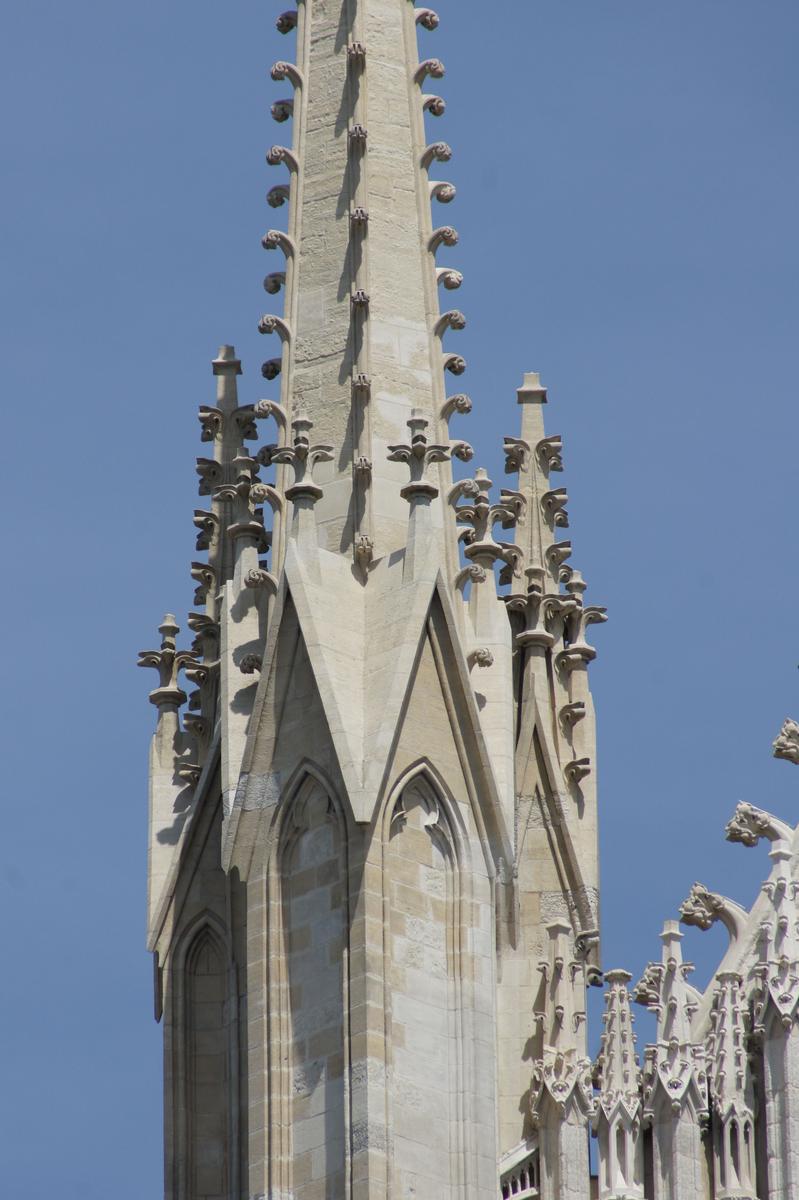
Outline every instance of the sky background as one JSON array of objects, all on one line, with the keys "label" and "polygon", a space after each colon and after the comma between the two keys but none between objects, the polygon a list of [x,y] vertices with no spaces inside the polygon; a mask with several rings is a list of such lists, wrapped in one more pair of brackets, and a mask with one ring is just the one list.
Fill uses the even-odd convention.
[{"label": "sky background", "polygon": [[[421,35],[425,54],[445,59],[448,114],[430,132],[451,142],[458,199],[445,214],[460,230],[461,245],[440,257],[466,273],[458,303],[470,320],[462,340],[475,414],[452,425],[501,484],[501,437],[519,431],[515,392],[524,370],[539,370],[549,390],[548,432],[563,434],[574,560],[611,619],[593,633],[601,654],[590,672],[598,711],[605,965],[638,971],[659,952],[658,933],[696,879],[749,905],[767,869],[766,852],[724,843],[723,826],[740,798],[797,821],[799,771],[771,758],[770,745],[786,714],[799,715],[796,523],[799,156],[797,152],[799,9],[795,0],[673,0],[668,4],[575,0],[527,0],[501,5],[440,0],[440,31]],[[12,1200],[155,1200],[161,1193],[161,1033],[152,1018],[151,966],[144,949],[147,745],[156,716],[146,697],[155,680],[135,669],[136,651],[154,644],[161,613],[192,608],[198,405],[214,401],[210,361],[221,342],[234,342],[243,359],[242,403],[264,396],[256,322],[265,305],[260,235],[276,220],[263,195],[279,176],[264,165],[265,149],[286,134],[269,119],[269,104],[286,89],[269,81],[269,65],[294,49],[273,27],[281,6],[247,0],[139,0],[134,4],[32,0],[4,11],[0,319],[6,441],[2,473],[7,546],[3,709],[4,831],[0,846],[0,1040],[0,1192]],[[724,935],[688,930],[684,947],[704,985],[721,954]]]}]

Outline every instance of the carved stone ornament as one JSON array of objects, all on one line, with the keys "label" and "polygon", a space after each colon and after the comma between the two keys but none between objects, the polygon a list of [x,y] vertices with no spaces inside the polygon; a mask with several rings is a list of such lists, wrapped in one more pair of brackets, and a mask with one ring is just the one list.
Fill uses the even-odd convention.
[{"label": "carved stone ornament", "polygon": [[444,181],[430,181],[429,186],[430,198],[444,204],[451,203],[455,198],[457,193],[455,187],[452,183]]},{"label": "carved stone ornament", "polygon": [[426,94],[422,96],[422,106],[424,111],[435,117],[442,117],[446,111],[446,101],[442,97],[432,94]]},{"label": "carved stone ornament", "polygon": [[361,310],[367,310],[369,305],[370,301],[369,293],[362,289],[357,289],[352,294],[351,301],[353,308]]},{"label": "carved stone ornament", "polygon": [[704,931],[709,930],[716,921],[720,921],[725,925],[732,941],[738,938],[744,933],[747,915],[745,910],[726,897],[710,891],[702,884],[697,882],[692,887],[689,894],[680,906],[680,919],[683,924],[696,927]]},{"label": "carved stone ornament", "polygon": [[374,544],[372,539],[364,533],[361,533],[356,537],[353,550],[356,562],[365,570],[374,558]]},{"label": "carved stone ornament", "polygon": [[429,8],[423,7],[415,10],[415,18],[416,24],[421,26],[429,31],[433,31],[438,28],[440,21],[439,15],[433,10]]},{"label": "carved stone ornament", "polygon": [[438,285],[442,286],[447,290],[456,290],[460,288],[463,282],[463,275],[460,271],[448,268],[437,268],[436,275],[436,281]]},{"label": "carved stone ornament", "polygon": [[465,359],[461,356],[454,354],[449,354],[444,356],[444,369],[456,376],[460,376],[465,372],[467,364]]},{"label": "carved stone ornament", "polygon": [[568,493],[564,488],[547,491],[541,496],[540,503],[542,511],[548,523],[553,527],[568,527],[569,521],[566,506],[568,502]]},{"label": "carved stone ornament", "polygon": [[191,788],[196,788],[202,773],[202,765],[192,762],[180,762],[176,768],[175,773],[179,779],[185,783]]},{"label": "carved stone ornament", "polygon": [[487,574],[486,569],[474,563],[469,563],[459,571],[454,580],[454,587],[462,596],[465,592],[467,585],[483,583],[487,580]]},{"label": "carved stone ornament", "polygon": [[472,401],[468,395],[462,393],[451,396],[445,401],[440,410],[440,419],[447,422],[453,414],[457,413],[463,415],[469,414],[472,410]]},{"label": "carved stone ornament", "polygon": [[465,546],[464,557],[490,568],[494,562],[500,561],[510,566],[516,574],[520,570],[521,551],[515,544],[496,541],[493,535],[494,525],[501,523],[503,528],[512,528],[516,522],[516,513],[513,507],[503,503],[491,504],[489,494],[492,484],[485,470],[481,468],[475,474],[474,481],[476,493],[473,503],[456,507],[455,514],[457,522],[469,526],[460,532],[459,539]]},{"label": "carved stone ornament", "polygon": [[575,701],[564,704],[559,710],[558,716],[561,726],[566,733],[570,732],[578,722],[585,718],[586,714],[586,707],[584,701]]},{"label": "carved stone ornament", "polygon": [[196,471],[199,477],[198,493],[202,496],[211,495],[214,489],[222,479],[222,465],[215,460],[202,457],[197,457],[196,462]]},{"label": "carved stone ornament", "polygon": [[450,454],[452,458],[468,464],[472,459],[474,454],[473,448],[470,443],[463,440],[453,440],[450,444]]},{"label": "carved stone ornament", "polygon": [[793,763],[799,765],[799,723],[789,718],[784,721],[780,733],[773,743],[773,754],[775,758],[783,759]]},{"label": "carved stone ornament", "polygon": [[216,570],[210,564],[202,562],[192,562],[191,567],[191,576],[198,585],[194,598],[194,603],[199,604],[206,602],[209,594],[215,593],[218,585]]},{"label": "carved stone ornament", "polygon": [[360,151],[365,149],[368,138],[368,133],[366,127],[362,124],[356,123],[348,129],[348,139],[350,146],[355,150]]},{"label": "carved stone ornament", "polygon": [[417,67],[413,77],[416,84],[421,86],[427,77],[438,79],[444,78],[445,72],[445,68],[443,63],[440,59],[434,58],[423,60]]},{"label": "carved stone ornament", "polygon": [[[290,195],[290,189],[288,185],[282,184],[278,184],[269,189],[266,198],[270,207],[275,208],[281,207],[288,202]],[[270,249],[274,247],[265,245],[265,239],[261,239],[265,249]]]},{"label": "carved stone ornament", "polygon": [[251,569],[246,575],[244,581],[246,587],[252,589],[259,590],[263,589],[268,591],[273,595],[277,593],[278,583],[274,575],[264,568],[260,567]]},{"label": "carved stone ornament", "polygon": [[284,35],[288,34],[296,28],[298,17],[297,10],[289,10],[280,14],[276,20],[276,27],[279,32]]},{"label": "carved stone ornament", "polygon": [[411,477],[410,482],[401,489],[400,495],[410,502],[424,498],[432,499],[438,495],[438,488],[425,479],[427,469],[431,463],[447,461],[450,456],[450,447],[429,442],[426,432],[429,422],[418,410],[414,410],[407,423],[411,436],[408,444],[389,445],[388,461],[407,463]]},{"label": "carved stone ornament", "polygon": [[303,84],[303,80],[302,73],[296,65],[282,60],[280,60],[272,66],[270,74],[273,81],[278,82],[287,80],[296,88],[300,88]]},{"label": "carved stone ornament", "polygon": [[572,553],[572,543],[566,539],[565,541],[554,543],[548,547],[545,553],[547,564],[551,572],[557,577],[562,566]]},{"label": "carved stone ornament", "polygon": [[481,647],[473,650],[468,654],[467,659],[470,667],[488,668],[492,666],[494,662],[494,656],[490,649],[486,647]]},{"label": "carved stone ornament", "polygon": [[290,119],[293,115],[294,109],[294,101],[290,98],[282,98],[272,103],[270,110],[273,120],[277,123],[284,123]]},{"label": "carved stone ornament", "polygon": [[460,310],[450,310],[440,315],[434,327],[434,334],[441,339],[447,331],[451,329],[457,331],[463,330],[466,326],[466,317]]},{"label": "carved stone ornament", "polygon": [[268,165],[273,166],[284,164],[295,174],[299,169],[299,164],[297,159],[291,150],[287,147],[280,145],[273,145],[266,154],[266,161]]},{"label": "carved stone ornament", "polygon": [[562,450],[562,440],[560,435],[545,437],[536,444],[536,453],[546,473],[563,471]]},{"label": "carved stone ornament", "polygon": [[607,1120],[612,1121],[621,1108],[631,1122],[639,1123],[641,1114],[640,1089],[640,1071],[635,1050],[636,1039],[633,1030],[634,1019],[630,1010],[630,998],[627,986],[632,977],[626,971],[616,970],[605,973],[605,983],[609,986],[606,995],[606,1008],[603,1017],[604,1030],[601,1041],[599,1054],[595,1067],[596,1081],[600,1090],[599,1103]]},{"label": "carved stone ornament", "polygon": [[741,802],[737,805],[734,815],[726,827],[725,832],[727,841],[743,844],[748,847],[755,847],[762,837],[772,842],[783,839],[790,842],[793,837],[793,831],[788,825],[769,813],[746,802]]},{"label": "carved stone ornament", "polygon": [[354,67],[360,69],[365,65],[366,59],[366,47],[364,43],[360,41],[354,40],[347,45],[346,50],[349,63]]},{"label": "carved stone ornament", "polygon": [[295,252],[294,242],[289,235],[282,231],[273,229],[268,231],[262,238],[262,247],[266,250],[272,250],[279,249],[283,251],[286,257],[293,256]]},{"label": "carved stone ornament", "polygon": [[314,502],[322,496],[322,489],[313,482],[313,472],[317,462],[332,461],[334,452],[333,446],[322,444],[311,445],[309,435],[314,423],[300,413],[292,422],[293,442],[292,446],[280,447],[270,452],[271,462],[289,464],[294,470],[295,484],[284,492],[286,497],[291,500],[306,498]]},{"label": "carved stone ornament", "polygon": [[422,168],[426,170],[431,166],[433,162],[447,162],[451,160],[452,156],[452,149],[447,143],[440,141],[428,145],[423,152],[420,160]]},{"label": "carved stone ornament", "polygon": [[291,332],[288,323],[281,317],[271,314],[265,314],[259,319],[258,326],[258,332],[263,335],[277,333],[283,343],[289,343],[291,336]]},{"label": "carved stone ornament", "polygon": [[580,758],[572,760],[565,765],[563,769],[564,776],[567,782],[574,785],[579,785],[591,772],[590,758]]},{"label": "carved stone ornament", "polygon": [[547,1101],[554,1103],[556,1117],[563,1121],[569,1108],[574,1106],[584,1116],[592,1115],[595,1107],[591,1074],[591,1063],[585,1054],[584,963],[573,954],[573,937],[570,925],[564,922],[548,926],[549,942],[547,958],[538,964],[542,979],[543,1009],[534,1014],[540,1026],[541,1053],[534,1063],[530,1094],[531,1116],[535,1126],[544,1118]]},{"label": "carved stone ornament", "polygon": [[458,233],[454,227],[450,226],[443,226],[436,229],[431,236],[428,243],[429,250],[434,253],[442,245],[451,247],[457,244],[459,239]]},{"label": "carved stone ornament", "polygon": [[512,437],[503,437],[503,447],[505,458],[505,473],[511,474],[526,470],[530,451],[530,446],[524,439]]},{"label": "carved stone ornament", "polygon": [[280,290],[285,286],[286,280],[286,271],[276,271],[266,275],[263,281],[263,287],[266,292],[271,295],[279,294]]},{"label": "carved stone ornament", "polygon": [[244,674],[251,674],[260,673],[262,666],[262,657],[254,653],[243,656],[239,663],[239,669]]},{"label": "carved stone ornament", "polygon": [[261,368],[262,377],[271,382],[281,374],[282,368],[282,360],[278,358],[273,358],[262,363]]},{"label": "carved stone ornament", "polygon": [[198,552],[210,550],[217,541],[219,534],[219,519],[216,513],[203,510],[194,510],[193,522],[198,531],[196,542],[196,548]]},{"label": "carved stone ornament", "polygon": [[692,964],[683,962],[680,945],[682,936],[675,921],[666,921],[662,935],[663,947],[662,962],[649,964],[634,991],[634,998],[657,1014],[657,1042],[647,1048],[644,1075],[644,1110],[647,1119],[653,1119],[657,1096],[661,1094],[676,1117],[690,1101],[693,1112],[701,1119],[707,1112],[707,1082],[704,1046],[695,1044],[691,1032],[691,1023],[700,1001],[699,993],[687,984],[686,977],[694,969]]},{"label": "carved stone ornament", "polygon": [[534,1128],[540,1122],[544,1099],[548,1096],[554,1104],[560,1120],[565,1118],[568,1105],[577,1096],[580,1107],[588,1114],[592,1114],[595,1106],[591,1073],[591,1061],[587,1058],[579,1058],[569,1054],[556,1054],[545,1060],[539,1060],[534,1064],[531,1085],[530,1101],[532,1110],[531,1115]]},{"label": "carved stone ornament", "polygon": [[186,694],[178,685],[178,676],[180,671],[196,664],[196,655],[190,651],[176,649],[176,639],[179,629],[172,614],[167,613],[158,628],[162,636],[160,649],[139,651],[137,666],[155,668],[159,674],[159,686],[149,693],[149,701],[159,709],[159,717],[166,711],[176,711],[186,700]]},{"label": "carved stone ornament", "polygon": [[770,901],[771,911],[760,927],[758,943],[758,961],[756,972],[759,982],[754,1008],[754,1029],[761,1035],[765,1030],[769,1009],[774,1011],[777,1019],[786,1031],[793,1028],[799,1006],[799,921],[797,917],[797,902],[799,898],[799,881],[792,877],[792,855],[790,842],[777,841],[770,851],[773,867],[772,873],[761,889]]},{"label": "carved stone ornament", "polygon": [[373,465],[370,459],[363,455],[359,455],[353,461],[352,468],[354,476],[363,477],[367,477],[371,476],[373,469]]},{"label": "carved stone ornament", "polygon": [[355,228],[363,230],[368,226],[369,216],[368,209],[362,206],[357,206],[351,211],[350,218],[351,225]]},{"label": "carved stone ornament", "polygon": [[274,419],[282,434],[286,433],[288,426],[288,417],[286,411],[280,403],[271,400],[264,399],[257,401],[253,408],[253,415],[256,420],[261,420],[269,418]]}]

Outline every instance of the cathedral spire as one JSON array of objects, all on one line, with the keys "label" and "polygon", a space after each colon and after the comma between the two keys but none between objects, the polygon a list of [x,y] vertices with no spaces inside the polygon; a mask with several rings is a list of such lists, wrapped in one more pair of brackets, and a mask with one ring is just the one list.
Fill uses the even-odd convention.
[{"label": "cathedral spire", "polygon": [[[440,313],[437,290],[459,287],[460,273],[435,263],[438,249],[458,242],[455,229],[435,223],[430,209],[455,195],[451,185],[432,178],[436,165],[449,162],[452,152],[446,142],[426,139],[424,115],[441,116],[446,104],[428,88],[445,74],[441,60],[418,53],[416,29],[435,30],[439,19],[432,10],[377,0],[347,0],[335,5],[300,3],[295,18],[279,18],[286,33],[296,26],[296,62],[277,61],[270,74],[289,92],[273,104],[272,115],[280,124],[291,122],[291,145],[272,145],[266,160],[283,176],[267,195],[271,206],[289,208],[288,232],[268,231],[263,246],[285,256],[285,269],[269,269],[264,286],[271,296],[286,291],[283,315],[263,314],[258,329],[277,343],[261,370],[268,380],[280,376],[282,404],[290,422],[300,410],[313,424],[316,436],[336,450],[316,475],[323,492],[315,509],[320,547],[352,557],[365,573],[372,561],[405,546],[407,515],[400,494],[404,474],[390,459],[389,446],[402,442],[413,410],[428,421],[431,441],[448,443],[446,374],[461,375],[466,361],[452,350],[466,319],[456,310]],[[444,530],[453,524],[442,500],[431,506],[431,531],[453,574],[457,556]],[[451,483],[451,467],[443,459],[433,473],[444,497]],[[276,536],[274,569],[279,572],[286,543]],[[279,466],[275,485],[282,495],[290,480]]]}]

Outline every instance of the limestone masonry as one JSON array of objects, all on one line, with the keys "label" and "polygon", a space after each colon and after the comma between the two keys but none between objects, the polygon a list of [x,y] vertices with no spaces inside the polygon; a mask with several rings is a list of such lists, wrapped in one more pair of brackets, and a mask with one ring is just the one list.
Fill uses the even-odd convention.
[{"label": "limestone masonry", "polygon": [[[292,135],[266,155],[277,176],[267,201],[288,211],[287,231],[269,230],[262,240],[273,266],[263,286],[284,308],[258,322],[273,349],[261,368],[275,398],[238,403],[239,359],[229,345],[213,360],[217,404],[200,409],[199,491],[210,507],[195,511],[198,555],[191,649],[178,649],[175,618],[163,618],[160,648],[140,655],[159,675],[150,768],[148,929],[164,1036],[165,1196],[173,1200],[494,1200],[499,1196],[618,1200],[797,1200],[799,1196],[799,873],[796,831],[743,803],[726,829],[730,841],[769,844],[770,872],[751,913],[696,884],[680,911],[685,925],[725,924],[731,943],[705,995],[689,986],[677,922],[665,922],[661,956],[633,989],[624,970],[600,972],[595,725],[589,680],[591,626],[606,620],[571,561],[560,439],[544,430],[545,388],[529,373],[518,391],[520,435],[504,439],[508,488],[496,489],[482,468],[455,480],[451,460],[469,463],[473,449],[449,429],[472,405],[453,386],[467,366],[457,349],[466,318],[445,302],[463,278],[435,257],[459,235],[433,215],[455,195],[443,175],[452,150],[424,130],[446,107],[433,89],[445,67],[416,46],[439,26],[436,13],[403,0],[303,0],[276,22],[296,43],[295,62],[276,62],[271,76],[286,86],[271,113]],[[586,1051],[585,986],[605,983],[607,1006],[601,1052],[593,1065]],[[657,1012],[657,1042],[635,1058],[630,998]],[[799,726],[787,721],[775,753],[799,763]],[[591,1178],[589,1139],[597,1136],[599,1178]]]}]

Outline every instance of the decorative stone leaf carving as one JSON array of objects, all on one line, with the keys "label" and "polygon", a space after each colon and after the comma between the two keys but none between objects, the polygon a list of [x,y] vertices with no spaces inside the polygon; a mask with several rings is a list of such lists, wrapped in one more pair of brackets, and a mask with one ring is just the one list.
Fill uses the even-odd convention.
[{"label": "decorative stone leaf carving", "polygon": [[278,358],[273,358],[262,363],[261,368],[261,373],[264,378],[271,382],[280,375],[282,368],[282,360]]},{"label": "decorative stone leaf carving", "polygon": [[314,501],[322,496],[322,490],[313,482],[313,472],[317,462],[333,460],[334,447],[324,444],[311,444],[309,435],[314,423],[300,413],[291,423],[294,436],[292,445],[270,450],[270,458],[272,462],[288,464],[294,469],[295,484],[285,492],[288,499],[308,498]]},{"label": "decorative stone leaf carving", "polygon": [[503,446],[505,457],[505,472],[509,474],[517,473],[526,469],[530,451],[529,444],[521,438],[509,437],[504,437]]},{"label": "decorative stone leaf carving", "polygon": [[273,145],[266,154],[266,161],[268,165],[275,166],[283,164],[287,166],[291,172],[296,173],[299,169],[298,161],[292,151],[287,147],[279,145]]},{"label": "decorative stone leaf carving", "polygon": [[449,354],[444,356],[444,369],[456,376],[462,375],[466,369],[466,360],[461,356],[454,354]]},{"label": "decorative stone leaf carving", "polygon": [[278,230],[270,230],[262,237],[262,245],[265,250],[281,249],[287,257],[294,255],[295,251],[294,243],[290,236],[282,231]]},{"label": "decorative stone leaf carving", "polygon": [[440,410],[440,419],[447,422],[453,414],[457,413],[463,415],[469,414],[472,410],[472,401],[468,395],[462,393],[451,396],[445,401]]},{"label": "decorative stone leaf carving", "polygon": [[455,199],[456,193],[456,188],[452,183],[444,181],[430,181],[429,186],[430,198],[444,204],[450,203]]},{"label": "decorative stone leaf carving", "polygon": [[451,310],[442,314],[438,319],[434,327],[434,332],[435,336],[442,338],[449,329],[460,331],[466,327],[466,317],[460,310]]},{"label": "decorative stone leaf carving", "polygon": [[[266,199],[270,207],[274,208],[278,208],[287,203],[290,197],[290,189],[288,185],[282,184],[278,184],[269,189]],[[274,248],[264,244],[264,248],[269,249]],[[266,237],[261,242],[265,243]]]},{"label": "decorative stone leaf carving", "polygon": [[438,285],[442,286],[447,290],[456,290],[460,288],[463,282],[463,274],[459,271],[448,268],[438,268],[436,272],[436,280]]},{"label": "decorative stone leaf carving", "polygon": [[264,290],[271,295],[278,294],[285,285],[286,279],[286,271],[276,271],[266,275],[263,281]]},{"label": "decorative stone leaf carving", "polygon": [[793,837],[793,831],[788,825],[769,813],[746,802],[741,802],[737,805],[734,815],[725,828],[727,841],[740,843],[748,847],[755,847],[762,837],[772,842],[782,839],[790,842]]},{"label": "decorative stone leaf carving", "polygon": [[279,82],[285,80],[289,81],[295,89],[303,86],[304,80],[301,72],[296,65],[286,61],[280,60],[273,65],[270,72],[272,80]]},{"label": "decorative stone leaf carving", "polygon": [[280,14],[276,20],[276,29],[282,34],[286,35],[296,28],[298,17],[297,10],[289,10]]},{"label": "decorative stone leaf carving", "polygon": [[440,59],[434,58],[430,58],[421,62],[416,69],[413,77],[416,84],[421,86],[428,77],[439,79],[443,78],[445,74],[445,68],[443,63]]},{"label": "decorative stone leaf carving", "polygon": [[780,734],[773,743],[773,756],[799,765],[799,723],[789,718],[784,721]]},{"label": "decorative stone leaf carving", "polygon": [[429,250],[434,253],[442,245],[451,247],[457,244],[459,240],[459,236],[457,230],[451,226],[443,226],[436,229],[431,236],[428,243]]},{"label": "decorative stone leaf carving", "polygon": [[288,343],[291,338],[291,332],[288,323],[282,318],[272,314],[265,314],[259,319],[258,326],[258,332],[263,335],[277,333],[283,343]]},{"label": "decorative stone leaf carving", "polygon": [[409,466],[411,478],[410,483],[401,489],[401,496],[410,501],[426,496],[431,497],[438,496],[438,488],[424,479],[430,463],[447,461],[450,456],[449,447],[429,442],[426,432],[429,422],[418,410],[414,410],[407,424],[411,435],[409,444],[389,445],[388,461],[404,462]]},{"label": "decorative stone leaf carving", "polygon": [[216,513],[203,510],[194,510],[193,522],[198,531],[196,546],[196,551],[208,551],[216,544],[219,534],[219,519]]},{"label": "decorative stone leaf carving", "polygon": [[548,491],[541,496],[540,503],[542,511],[548,523],[553,527],[568,527],[569,521],[566,506],[568,502],[568,494],[566,489],[561,488]]},{"label": "decorative stone leaf carving", "polygon": [[293,116],[294,106],[294,101],[290,98],[283,98],[272,103],[270,111],[273,119],[278,123],[284,123]]},{"label": "decorative stone leaf carving", "polygon": [[536,453],[546,473],[563,471],[562,450],[562,440],[560,434],[541,439],[536,446]]},{"label": "decorative stone leaf carving", "polygon": [[446,111],[446,101],[442,97],[432,94],[424,94],[422,97],[422,103],[423,111],[429,112],[433,117],[442,117]]},{"label": "decorative stone leaf carving", "polygon": [[689,894],[680,906],[680,919],[683,924],[696,927],[704,931],[708,930],[717,921],[721,921],[725,926],[732,942],[743,935],[748,914],[743,908],[726,897],[710,891],[702,884],[697,882],[693,885]]},{"label": "decorative stone leaf carving", "polygon": [[415,9],[415,18],[416,24],[421,26],[427,30],[432,31],[439,27],[440,20],[439,15],[433,10],[426,7]]},{"label": "decorative stone leaf carving", "polygon": [[439,141],[428,145],[423,152],[420,160],[422,168],[426,170],[431,166],[433,162],[447,162],[451,160],[452,156],[452,149],[447,143]]},{"label": "decorative stone leaf carving", "polygon": [[196,663],[196,656],[192,651],[176,650],[176,639],[179,629],[173,614],[167,613],[158,628],[162,636],[160,649],[140,651],[137,666],[157,669],[159,676],[159,686],[149,694],[149,700],[159,709],[159,717],[169,710],[176,711],[186,700],[186,694],[178,685],[178,673]]}]

